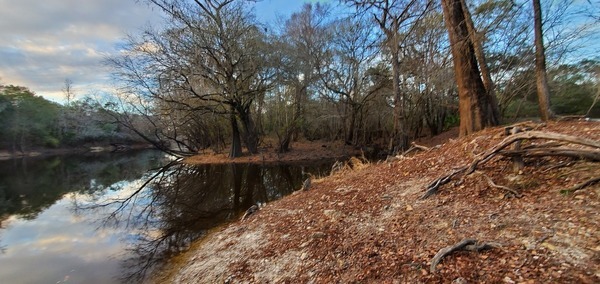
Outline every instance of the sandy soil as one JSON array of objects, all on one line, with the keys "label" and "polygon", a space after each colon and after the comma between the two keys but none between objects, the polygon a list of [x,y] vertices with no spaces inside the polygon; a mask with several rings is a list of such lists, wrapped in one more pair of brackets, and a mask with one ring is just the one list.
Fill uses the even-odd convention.
[{"label": "sandy soil", "polygon": [[[479,172],[443,186],[438,194],[424,200],[420,199],[428,183],[460,166],[469,164],[473,158],[503,139],[503,128],[494,128],[460,139],[449,138],[439,147],[391,162],[356,164],[352,168],[315,181],[309,191],[302,191],[267,205],[249,218],[217,229],[207,237],[198,241],[186,252],[174,258],[155,280],[162,283],[451,283],[600,283],[600,185],[596,184],[574,192],[566,193],[564,189],[600,175],[600,164],[561,158],[542,158],[528,159],[521,173],[513,173],[511,160],[504,158],[494,158],[480,167]],[[600,141],[600,122],[573,121],[536,126],[538,130],[557,132]],[[444,258],[433,273],[430,269],[431,260],[440,249],[454,244],[466,238],[496,243],[502,247],[477,252],[456,252]],[[514,197],[502,189],[490,186],[481,174],[522,194],[521,198]]]}]

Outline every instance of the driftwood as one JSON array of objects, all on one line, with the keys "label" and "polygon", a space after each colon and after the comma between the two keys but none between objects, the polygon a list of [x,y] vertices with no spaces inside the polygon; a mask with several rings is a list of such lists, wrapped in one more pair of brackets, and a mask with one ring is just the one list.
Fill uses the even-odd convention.
[{"label": "driftwood", "polygon": [[431,261],[430,272],[434,274],[436,267],[443,258],[457,251],[473,251],[478,252],[484,250],[502,247],[496,243],[487,243],[477,244],[477,240],[473,239],[465,239],[451,246],[446,247],[439,250],[437,254],[435,255]]},{"label": "driftwood", "polygon": [[[594,140],[568,135],[558,133],[537,131],[527,131],[508,136],[495,146],[487,151],[474,158],[470,165],[461,167],[448,174],[441,177],[433,181],[427,186],[425,194],[420,199],[424,199],[436,193],[441,186],[446,184],[459,175],[466,176],[473,173],[479,165],[486,163],[497,155],[512,157],[518,156],[525,157],[561,156],[594,161],[600,161],[600,142]],[[553,142],[560,141],[587,147],[589,148],[566,148],[552,147],[556,145],[547,143],[540,148],[533,146],[524,147],[519,150],[504,150],[512,144],[527,139],[533,140],[538,139],[550,140]]]}]

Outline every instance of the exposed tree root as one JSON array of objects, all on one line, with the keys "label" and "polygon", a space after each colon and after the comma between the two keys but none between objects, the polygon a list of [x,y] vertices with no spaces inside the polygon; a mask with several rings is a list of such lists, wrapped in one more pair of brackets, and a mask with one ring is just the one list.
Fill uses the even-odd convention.
[{"label": "exposed tree root", "polygon": [[[600,142],[594,140],[568,135],[558,133],[537,131],[527,131],[508,136],[495,146],[482,154],[475,157],[470,165],[461,167],[456,170],[433,181],[427,186],[425,194],[420,199],[424,199],[436,193],[440,187],[459,175],[466,176],[474,172],[478,166],[487,162],[497,155],[501,155],[511,157],[517,156],[526,157],[534,157],[557,156],[569,157],[577,159],[584,159],[594,161],[600,161]],[[513,143],[527,139],[539,139],[550,140],[553,142],[566,142],[577,145],[584,146],[590,148],[563,148],[555,147],[547,148],[548,145],[555,145],[547,143],[543,144],[541,148],[534,145],[530,145],[519,150],[504,150]]]},{"label": "exposed tree root", "polygon": [[543,171],[545,173],[550,171],[553,170],[560,168],[572,166],[572,165],[576,163],[574,162],[570,161],[572,162],[561,162],[555,165],[549,167]]},{"label": "exposed tree root", "polygon": [[441,177],[437,179],[432,182],[427,186],[425,194],[421,197],[421,199],[425,199],[432,195],[436,193],[439,188],[443,185],[448,183],[451,179],[460,174],[466,171],[468,169],[467,165],[462,167],[455,170],[451,173],[447,175]]},{"label": "exposed tree root", "polygon": [[511,150],[501,151],[500,154],[507,156],[514,157],[512,156],[531,157],[558,156],[569,157],[579,159],[584,159],[592,161],[600,161],[600,150],[573,149],[571,148],[528,148],[530,149],[515,150]]},{"label": "exposed tree root", "polygon": [[574,186],[565,190],[567,192],[574,192],[578,190],[580,190],[584,188],[600,182],[600,177],[594,177],[580,184]]},{"label": "exposed tree root", "polygon": [[518,192],[508,187],[500,185],[495,184],[492,179],[488,176],[481,172],[477,171],[477,173],[484,177],[490,186],[496,188],[502,189],[509,192],[515,196],[515,197],[520,198],[521,196],[522,195]]},{"label": "exposed tree root", "polygon": [[465,239],[451,246],[446,247],[439,250],[437,254],[435,255],[431,261],[430,272],[433,273],[435,272],[437,264],[445,257],[457,251],[473,251],[478,252],[484,250],[501,247],[501,245],[497,243],[487,243],[477,244],[477,240],[473,239]]}]

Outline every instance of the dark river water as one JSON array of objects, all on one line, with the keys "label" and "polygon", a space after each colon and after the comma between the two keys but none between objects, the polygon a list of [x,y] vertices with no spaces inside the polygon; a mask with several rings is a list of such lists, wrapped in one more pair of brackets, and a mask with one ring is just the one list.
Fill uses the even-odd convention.
[{"label": "dark river water", "polygon": [[280,198],[300,188],[304,177],[301,170],[316,175],[326,175],[333,161],[325,161],[300,165],[215,165],[187,166],[176,162],[159,152],[146,150],[128,153],[104,153],[100,154],[0,161],[0,283],[130,283],[143,281],[152,269],[160,265],[166,258],[187,248],[191,242],[201,237],[211,228],[239,218],[241,213],[257,202],[269,202]]}]

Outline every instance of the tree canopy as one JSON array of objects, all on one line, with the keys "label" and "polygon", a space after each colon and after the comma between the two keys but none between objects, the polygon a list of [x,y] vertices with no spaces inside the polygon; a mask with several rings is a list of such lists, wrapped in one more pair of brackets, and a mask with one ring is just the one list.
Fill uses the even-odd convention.
[{"label": "tree canopy", "polygon": [[[591,54],[582,60],[572,58],[575,45],[598,19],[583,12],[587,4],[562,1],[541,4],[543,27],[536,33],[533,28],[534,8],[530,1],[480,0],[409,0],[341,1],[337,7],[318,3],[306,4],[298,11],[271,24],[259,22],[249,0],[146,0],[163,16],[169,19],[168,24],[130,35],[121,53],[107,59],[119,86],[112,101],[101,104],[92,100],[74,100],[70,82],[66,81],[67,104],[63,106],[48,102],[22,87],[4,86],[0,100],[2,147],[15,151],[34,146],[55,147],[105,139],[114,135],[135,135],[172,154],[183,156],[209,149],[219,153],[228,150],[230,158],[242,155],[242,146],[250,153],[257,153],[261,147],[275,146],[278,152],[288,152],[299,139],[341,140],[357,147],[376,144],[391,154],[406,148],[411,140],[426,135],[434,135],[459,124],[463,136],[488,126],[522,117],[540,116],[535,75],[541,68],[546,70],[551,111],[557,114],[598,115],[598,54]],[[544,55],[535,52],[541,41],[534,41],[534,35],[542,36]],[[579,18],[572,28],[564,29],[565,19]],[[545,68],[535,64],[537,57],[546,59]],[[94,116],[94,123],[79,124],[87,116]]]}]

